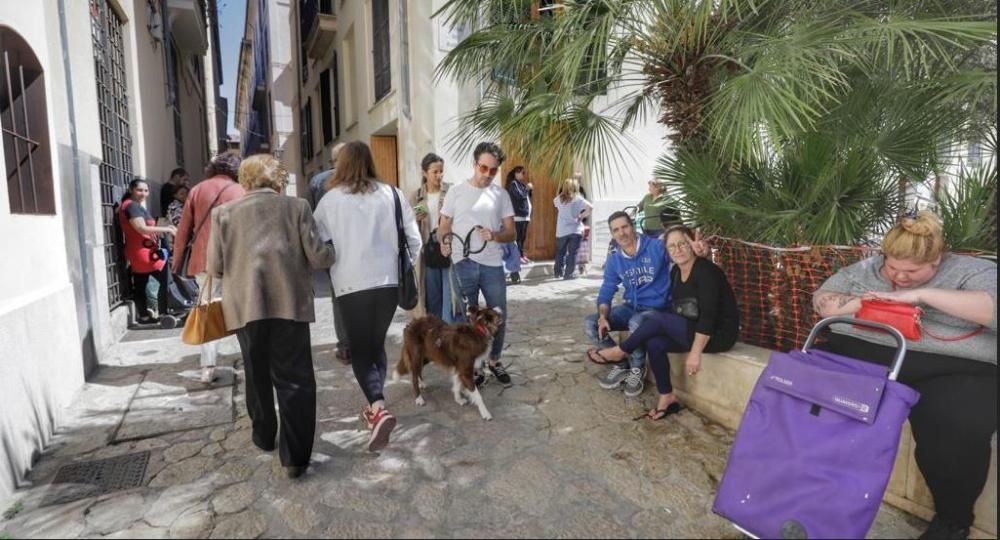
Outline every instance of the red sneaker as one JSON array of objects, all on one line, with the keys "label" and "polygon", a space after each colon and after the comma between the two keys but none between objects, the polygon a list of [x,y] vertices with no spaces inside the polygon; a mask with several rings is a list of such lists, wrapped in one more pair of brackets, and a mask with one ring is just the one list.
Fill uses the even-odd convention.
[{"label": "red sneaker", "polygon": [[369,442],[368,448],[370,452],[377,452],[385,448],[388,444],[390,435],[397,423],[396,418],[384,408],[374,412],[370,408],[366,408],[363,412],[363,416],[371,432]]}]

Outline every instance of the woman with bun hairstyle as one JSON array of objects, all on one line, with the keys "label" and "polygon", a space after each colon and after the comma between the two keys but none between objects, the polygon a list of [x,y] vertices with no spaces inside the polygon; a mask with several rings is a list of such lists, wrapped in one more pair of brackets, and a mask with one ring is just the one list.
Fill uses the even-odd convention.
[{"label": "woman with bun hairstyle", "polygon": [[[907,342],[907,354],[898,380],[920,392],[921,397],[909,416],[916,447],[916,461],[934,499],[936,515],[922,538],[966,538],[974,519],[973,508],[986,483],[991,457],[991,439],[997,427],[997,268],[994,261],[947,253],[940,219],[929,211],[906,217],[889,231],[882,243],[882,254],[840,269],[813,294],[814,307],[819,316],[854,315],[861,307],[861,300],[870,298],[910,304],[922,308],[921,339]],[[833,325],[829,341],[819,347],[849,357],[889,364],[895,351],[894,341],[885,334],[841,324]]]}]

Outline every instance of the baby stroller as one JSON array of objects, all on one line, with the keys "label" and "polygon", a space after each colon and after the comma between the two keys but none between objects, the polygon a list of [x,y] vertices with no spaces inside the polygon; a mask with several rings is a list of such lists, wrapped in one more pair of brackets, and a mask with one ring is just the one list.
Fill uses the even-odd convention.
[{"label": "baby stroller", "polygon": [[[898,331],[885,325],[844,317],[825,318],[814,327],[801,351],[774,353],[755,386],[740,424],[712,510],[730,521],[745,534],[755,538],[864,538],[875,518],[895,462],[902,426],[920,395],[916,391],[896,381],[906,353],[905,340]],[[883,366],[812,349],[819,332],[835,322],[866,326],[888,332],[896,339],[898,350],[889,374]]]},{"label": "baby stroller", "polygon": [[[173,272],[167,272],[167,293],[168,313],[160,315],[160,324],[162,328],[167,329],[177,328],[182,325],[197,301],[199,289],[195,280]],[[161,258],[169,265],[169,252],[166,248],[160,247]]]}]

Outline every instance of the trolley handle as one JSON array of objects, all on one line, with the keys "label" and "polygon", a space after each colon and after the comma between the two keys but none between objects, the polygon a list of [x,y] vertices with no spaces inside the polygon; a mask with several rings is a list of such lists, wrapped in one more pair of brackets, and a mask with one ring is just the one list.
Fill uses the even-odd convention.
[{"label": "trolley handle", "polygon": [[880,323],[868,321],[846,316],[833,316],[821,320],[813,327],[805,343],[802,348],[802,351],[808,353],[810,348],[814,345],[816,339],[821,331],[832,324],[841,323],[868,327],[877,330],[883,331],[891,335],[897,343],[897,350],[888,378],[893,381],[896,380],[902,367],[903,362],[906,352],[906,340],[898,330],[890,326]]}]

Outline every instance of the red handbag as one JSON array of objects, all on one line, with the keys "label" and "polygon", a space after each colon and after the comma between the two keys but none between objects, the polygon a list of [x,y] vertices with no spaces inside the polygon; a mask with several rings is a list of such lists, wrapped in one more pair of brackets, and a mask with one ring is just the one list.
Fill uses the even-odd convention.
[{"label": "red handbag", "polygon": [[[861,299],[861,309],[854,315],[858,319],[885,324],[896,329],[908,340],[919,341],[921,337],[920,320],[922,313],[921,308],[905,303],[871,299]],[[871,329],[866,327],[856,326],[856,328]]]},{"label": "red handbag", "polygon": [[[897,329],[909,341],[919,341],[923,332],[940,341],[959,341],[973,336],[983,331],[983,326],[965,334],[952,337],[937,336],[922,328],[921,321],[923,311],[920,307],[905,303],[874,299],[861,299],[861,309],[855,314],[856,318],[868,321],[882,323]],[[856,328],[871,330],[870,328],[856,326]]]}]

